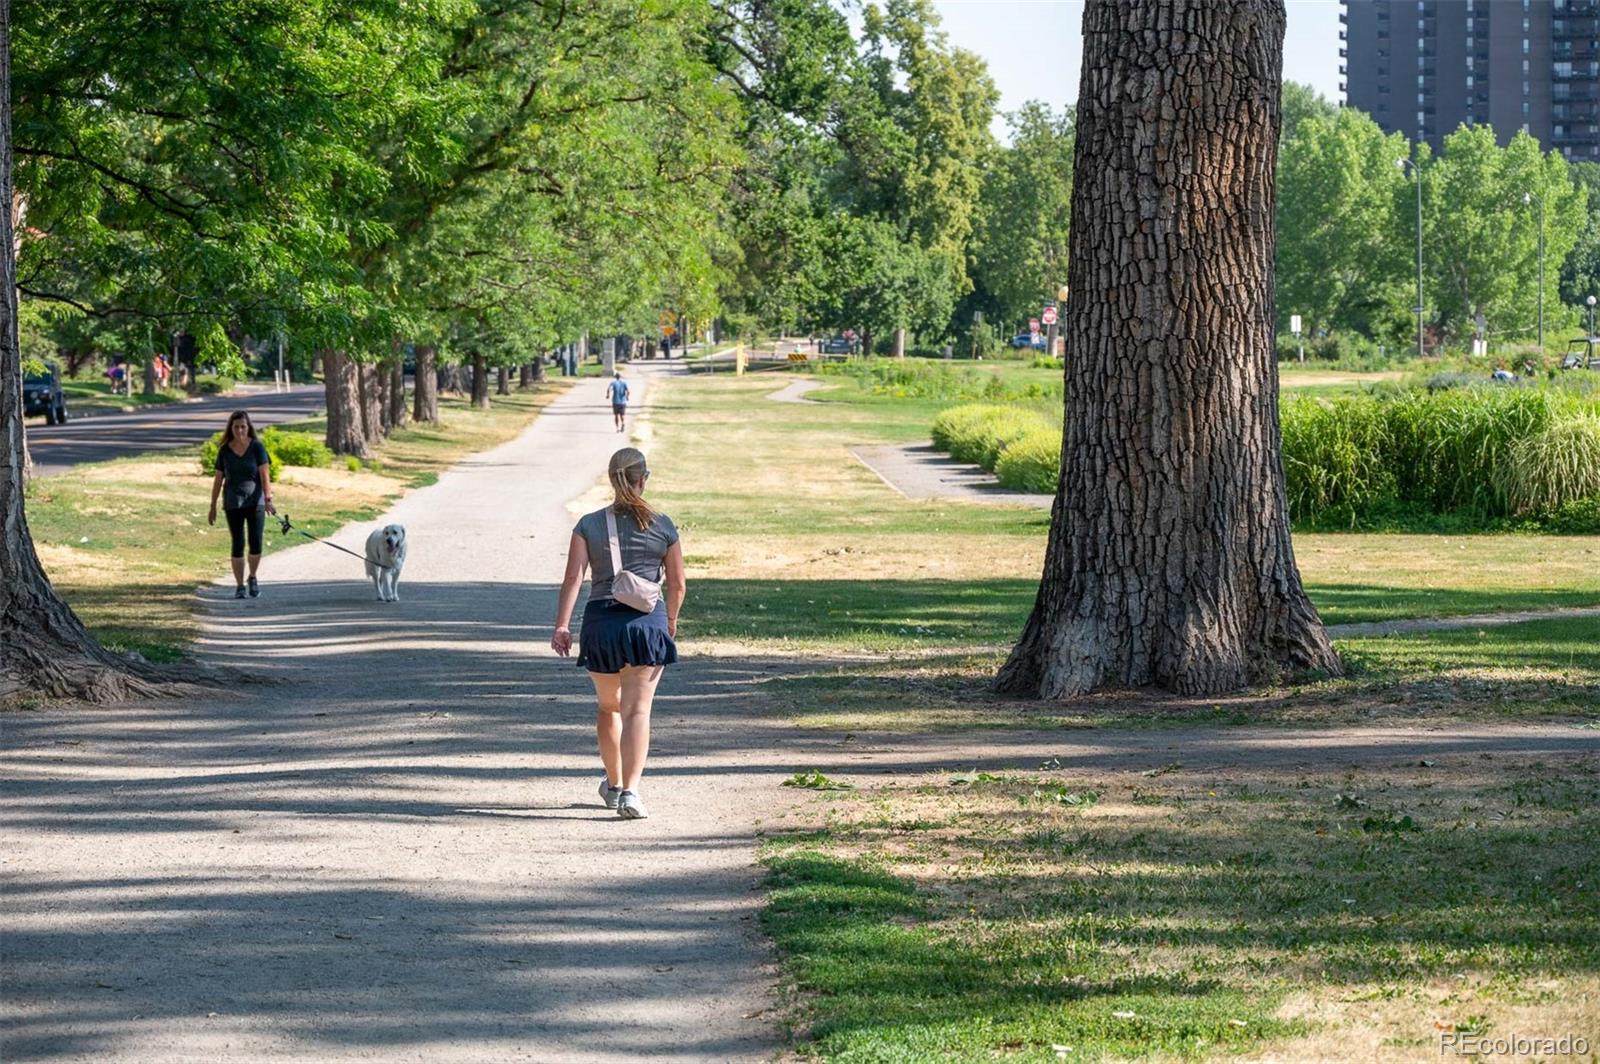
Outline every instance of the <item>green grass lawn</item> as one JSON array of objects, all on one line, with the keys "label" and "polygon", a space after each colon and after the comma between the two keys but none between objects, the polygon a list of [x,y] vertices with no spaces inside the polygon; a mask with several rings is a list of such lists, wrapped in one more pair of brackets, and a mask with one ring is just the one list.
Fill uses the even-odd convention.
[{"label": "green grass lawn", "polygon": [[[1464,656],[1444,648],[1465,636],[1412,635],[1395,641],[1343,640],[1351,676],[1218,703],[1163,703],[1159,712],[1112,697],[1064,707],[994,703],[986,687],[1033,606],[1048,528],[1047,512],[1023,507],[904,499],[850,455],[852,444],[921,440],[942,401],[864,394],[852,379],[828,376],[814,403],[771,403],[764,398],[792,379],[783,375],[674,379],[652,401],[652,494],[682,528],[692,589],[682,621],[685,640],[709,653],[790,655],[763,691],[780,711],[805,721],[845,729],[930,730],[953,727],[1054,727],[1206,720],[1296,720],[1312,714],[1311,704],[1346,720],[1368,713],[1532,717],[1582,713],[1581,684],[1600,681],[1593,659],[1578,654],[1566,676],[1559,646],[1517,641],[1521,629],[1493,629]],[[1294,541],[1309,594],[1329,624],[1600,605],[1600,537],[1301,533]],[[1590,618],[1563,622],[1577,640],[1600,627]],[[1549,669],[1528,669],[1526,648],[1543,646]],[[797,655],[827,658],[823,667]]]},{"label": "green grass lawn", "polygon": [[1053,1061],[1113,1058],[1417,1059],[1438,1052],[1440,1032],[1590,1033],[1600,1030],[1600,892],[1600,778],[1595,761],[1486,763],[1475,757],[1338,772],[1240,768],[1221,775],[1183,770],[1181,754],[1127,771],[1066,771],[1053,762],[1005,769],[835,781],[858,788],[820,793],[805,815],[815,828],[782,832],[765,847],[770,902],[763,919],[801,996],[791,1018],[808,1052],[835,1061]]},{"label": "green grass lawn", "polygon": [[[228,572],[227,527],[205,523],[212,476],[200,468],[198,446],[181,452],[86,465],[60,475],[30,481],[25,509],[32,537],[52,583],[100,642],[117,652],[136,651],[155,661],[179,659],[196,633],[195,590]],[[441,424],[403,429],[379,446],[369,467],[354,472],[337,463],[330,469],[285,468],[275,494],[280,512],[292,513],[295,527],[325,537],[346,522],[372,519],[403,491],[432,482],[440,472],[467,455],[515,436],[563,386],[549,383],[543,389],[495,397],[490,411],[474,411],[464,399],[441,398]],[[278,536],[269,520],[264,554],[307,542],[300,536]],[[284,426],[321,432],[321,419]],[[270,563],[262,574],[270,580]]]}]

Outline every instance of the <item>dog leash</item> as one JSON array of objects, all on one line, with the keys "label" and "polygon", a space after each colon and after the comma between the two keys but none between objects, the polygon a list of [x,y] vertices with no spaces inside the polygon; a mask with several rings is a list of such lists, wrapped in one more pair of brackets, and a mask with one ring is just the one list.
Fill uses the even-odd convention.
[{"label": "dog leash", "polygon": [[[357,558],[365,562],[369,562],[365,556],[311,534],[301,529],[292,526],[289,515],[285,513],[278,516],[282,534],[286,535],[291,532],[295,532],[315,542],[319,542]],[[388,569],[392,567],[375,561],[372,564],[382,569]]]}]

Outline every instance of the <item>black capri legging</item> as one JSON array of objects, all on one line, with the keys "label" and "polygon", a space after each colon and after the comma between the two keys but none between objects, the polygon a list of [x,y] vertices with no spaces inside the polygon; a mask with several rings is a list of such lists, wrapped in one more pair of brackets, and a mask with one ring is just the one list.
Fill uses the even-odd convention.
[{"label": "black capri legging", "polygon": [[224,510],[231,538],[231,556],[235,558],[243,557],[245,552],[245,535],[248,528],[249,554],[254,555],[262,554],[262,547],[265,513],[261,508]]}]

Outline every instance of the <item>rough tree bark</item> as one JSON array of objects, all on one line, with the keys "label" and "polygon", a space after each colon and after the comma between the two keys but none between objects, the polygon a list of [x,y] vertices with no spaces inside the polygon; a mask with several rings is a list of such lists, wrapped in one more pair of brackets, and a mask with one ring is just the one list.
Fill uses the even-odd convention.
[{"label": "rough tree bark", "polygon": [[359,374],[357,364],[343,352],[330,350],[324,353],[327,423],[326,444],[335,454],[350,455],[366,458],[368,454],[362,423],[359,390]]},{"label": "rough tree bark", "polygon": [[1341,671],[1320,620],[1304,593],[1291,546],[1281,463],[1273,337],[1274,180],[1285,11],[1281,0],[1172,0],[1156,3],[1090,0],[1085,16],[1085,52],[1078,104],[1066,322],[1073,356],[1067,364],[1062,465],[1041,587],[1023,634],[996,681],[1003,692],[1057,699],[1103,688],[1155,685],[1186,694],[1210,694],[1239,688],[1283,670]]},{"label": "rough tree bark", "polygon": [[536,383],[541,382],[545,380],[545,356],[541,351],[535,358],[531,364],[530,369],[531,380]]},{"label": "rough tree bark", "polygon": [[392,378],[388,359],[375,366],[375,381],[377,393],[377,405],[380,434],[385,439],[391,430],[391,415],[390,390]]},{"label": "rough tree bark", "polygon": [[388,398],[389,402],[388,423],[390,432],[403,428],[407,421],[407,413],[403,359],[397,355],[390,363],[388,368],[389,376]]},{"label": "rough tree bark", "polygon": [[532,364],[527,361],[519,365],[518,374],[518,390],[525,390],[530,386],[532,378]]},{"label": "rough tree bark", "polygon": [[474,407],[485,409],[490,405],[488,385],[488,370],[486,356],[480,355],[474,355],[472,361],[471,402]]},{"label": "rough tree bark", "polygon": [[164,693],[164,686],[156,682],[157,670],[131,659],[122,658],[101,647],[51,586],[37,556],[26,521],[24,499],[24,450],[21,362],[18,337],[13,206],[9,28],[9,1],[0,0],[0,206],[0,338],[0,700],[24,693],[102,701]]},{"label": "rough tree bark", "polygon": [[496,394],[501,395],[510,395],[510,368],[506,366],[499,366],[497,370]]},{"label": "rough tree bark", "polygon": [[369,444],[382,441],[383,436],[382,413],[382,397],[380,392],[377,366],[370,362],[356,363],[356,395],[359,411],[359,420],[364,441]]},{"label": "rough tree bark", "polygon": [[439,419],[438,410],[438,386],[436,370],[437,347],[433,345],[417,345],[414,375],[414,394],[413,419],[420,423],[437,423]]}]

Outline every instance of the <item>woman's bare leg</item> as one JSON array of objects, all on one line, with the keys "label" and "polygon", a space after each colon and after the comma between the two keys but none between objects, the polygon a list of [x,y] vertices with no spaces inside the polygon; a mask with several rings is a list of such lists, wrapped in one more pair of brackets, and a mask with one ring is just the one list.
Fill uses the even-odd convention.
[{"label": "woman's bare leg", "polygon": [[252,554],[248,556],[248,566],[249,576],[256,577],[261,558],[261,554]]},{"label": "woman's bare leg", "polygon": [[620,699],[622,724],[621,747],[622,786],[626,790],[637,790],[648,754],[650,738],[650,714],[656,689],[664,670],[664,666],[630,666],[622,669]]},{"label": "woman's bare leg", "polygon": [[597,712],[596,729],[599,752],[606,770],[608,782],[614,786],[621,786],[622,774],[622,758],[620,744],[622,733],[622,723],[620,714],[621,678],[618,674],[605,674],[590,672],[589,676],[595,687],[597,698]]},{"label": "woman's bare leg", "polygon": [[242,586],[245,582],[245,559],[242,557],[230,557],[233,574],[236,580],[236,584]]}]

